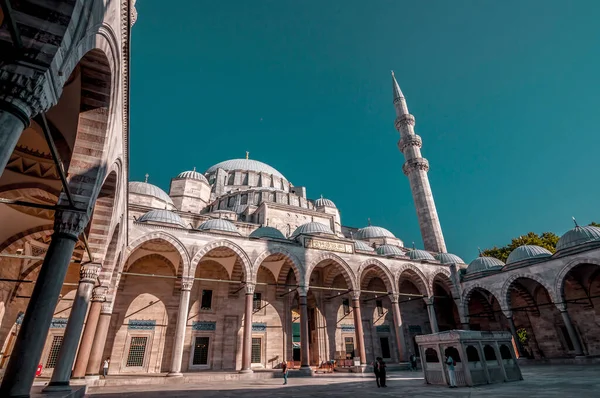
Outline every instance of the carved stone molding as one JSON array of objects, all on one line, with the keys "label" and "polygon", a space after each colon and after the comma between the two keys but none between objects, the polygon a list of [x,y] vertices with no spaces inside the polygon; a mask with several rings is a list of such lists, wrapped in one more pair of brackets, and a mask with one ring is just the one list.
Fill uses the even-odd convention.
[{"label": "carved stone molding", "polygon": [[14,63],[0,70],[0,101],[13,107],[13,110],[21,113],[14,115],[27,122],[25,126],[29,126],[29,119],[37,114],[50,108],[57,100],[57,93],[53,86],[52,88],[49,70],[42,72],[26,65],[20,65]]},{"label": "carved stone molding", "polygon": [[306,286],[299,286],[297,290],[299,296],[304,297],[306,297],[308,293],[309,288]]},{"label": "carved stone molding", "polygon": [[191,291],[192,287],[193,287],[194,279],[192,278],[183,278],[181,284],[181,290],[184,291]]},{"label": "carved stone molding", "polygon": [[404,152],[405,149],[410,146],[415,146],[421,148],[422,146],[422,140],[420,136],[416,135],[410,135],[404,137],[398,142],[398,146],[401,152]]},{"label": "carved stone molding", "polygon": [[400,296],[399,294],[393,294],[389,295],[392,304],[398,304]]},{"label": "carved stone molding", "polygon": [[94,263],[88,263],[90,264],[81,265],[80,270],[80,283],[95,283],[100,272],[101,268],[100,264]]},{"label": "carved stone molding", "polygon": [[403,127],[408,126],[414,126],[415,124],[415,119],[413,115],[409,114],[405,114],[400,116],[395,119],[395,128],[400,131]]},{"label": "carved stone molding", "polygon": [[108,287],[104,286],[101,286],[94,288],[92,292],[92,296],[91,301],[96,302],[105,302],[106,300],[106,295],[108,291]]},{"label": "carved stone molding", "polygon": [[429,169],[429,164],[426,158],[418,158],[416,159],[407,160],[403,165],[402,168],[404,174],[408,176],[412,171],[417,170],[421,170],[427,172]]},{"label": "carved stone molding", "polygon": [[72,239],[77,241],[79,236],[89,221],[89,216],[87,213],[70,211],[71,210],[57,210],[55,213],[54,229],[55,233],[69,235]]},{"label": "carved stone molding", "polygon": [[426,305],[430,306],[434,305],[434,297],[423,297],[423,299],[426,304]]},{"label": "carved stone molding", "polygon": [[353,300],[360,300],[361,292],[360,290],[354,290],[350,292],[350,294]]},{"label": "carved stone molding", "polygon": [[138,13],[135,7],[136,0],[131,0],[130,5],[130,11],[131,13],[130,18],[130,22],[131,26],[133,26],[137,19],[138,15]]},{"label": "carved stone molding", "polygon": [[245,288],[246,294],[254,294],[255,290],[255,284],[251,283],[246,283]]},{"label": "carved stone molding", "polygon": [[107,315],[111,315],[113,310],[114,302],[110,301],[106,301],[102,304],[101,309],[101,314]]}]

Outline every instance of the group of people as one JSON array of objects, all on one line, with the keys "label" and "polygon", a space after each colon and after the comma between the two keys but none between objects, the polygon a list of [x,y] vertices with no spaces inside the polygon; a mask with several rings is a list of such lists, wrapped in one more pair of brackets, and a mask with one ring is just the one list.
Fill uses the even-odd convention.
[{"label": "group of people", "polygon": [[373,368],[375,375],[378,389],[380,387],[387,387],[386,382],[386,364],[382,357],[377,357],[375,361],[373,363]]}]

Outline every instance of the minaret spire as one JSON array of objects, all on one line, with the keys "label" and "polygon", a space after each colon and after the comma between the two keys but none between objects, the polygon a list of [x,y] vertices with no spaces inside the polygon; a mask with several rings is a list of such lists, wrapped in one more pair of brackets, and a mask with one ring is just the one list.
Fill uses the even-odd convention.
[{"label": "minaret spire", "polygon": [[416,135],[414,130],[415,122],[414,116],[409,113],[406,100],[396,80],[394,72],[392,70],[393,92],[393,102],[396,113],[395,126],[400,135],[398,146],[405,158],[405,162],[402,168],[404,174],[408,177],[416,209],[425,250],[432,252],[445,253],[446,249],[445,243],[427,173],[429,169],[429,163],[421,154],[422,140],[420,136]]}]

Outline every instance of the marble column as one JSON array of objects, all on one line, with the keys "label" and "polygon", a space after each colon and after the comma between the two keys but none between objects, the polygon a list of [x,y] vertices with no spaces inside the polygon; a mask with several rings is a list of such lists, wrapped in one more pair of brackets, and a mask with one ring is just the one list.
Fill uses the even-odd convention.
[{"label": "marble column", "polygon": [[251,366],[252,337],[253,300],[255,285],[247,282],[245,289],[246,289],[245,300],[245,310],[244,321],[243,338],[242,361],[242,368],[240,373],[252,373]]},{"label": "marble column", "polygon": [[84,378],[91,351],[92,346],[98,323],[103,302],[106,300],[106,293],[108,288],[104,286],[100,286],[95,288],[92,292],[92,301],[78,352],[72,376],[73,379],[77,379]]},{"label": "marble column", "polygon": [[53,316],[78,237],[88,222],[89,218],[87,214],[65,210],[56,210],[55,215],[54,232],[36,282],[14,347],[0,387],[0,397],[25,397],[29,396]]},{"label": "marble column", "polygon": [[366,355],[364,339],[364,335],[362,323],[362,319],[360,305],[360,291],[352,291],[353,314],[355,329],[356,346],[360,359],[361,365],[366,365]]},{"label": "marble column", "polygon": [[406,345],[401,314],[399,304],[399,294],[392,294],[390,297],[392,305],[393,317],[395,334],[396,340],[396,344],[398,351],[398,362],[406,362],[408,359],[406,353]]},{"label": "marble column", "polygon": [[302,292],[305,294],[299,296],[300,323],[301,350],[301,368],[310,368],[309,338],[309,327],[308,318],[307,299],[306,292]]},{"label": "marble column", "polygon": [[99,376],[103,358],[104,348],[105,346],[112,315],[112,303],[106,302],[102,304],[100,315],[96,329],[91,350],[90,351],[90,355],[85,374],[86,376],[97,377]]},{"label": "marble column", "polygon": [[434,298],[432,297],[425,297],[424,300],[427,306],[427,309],[431,327],[432,333],[435,333],[440,332],[439,331],[436,314],[434,306]]},{"label": "marble column", "polygon": [[181,285],[181,290],[179,308],[175,334],[174,346],[173,351],[171,369],[167,376],[172,377],[178,377],[182,376],[181,370],[187,325],[190,295],[194,280],[191,278],[182,280]]},{"label": "marble column", "polygon": [[19,107],[7,102],[0,100],[0,175],[2,175],[4,170],[23,131],[30,123],[29,119],[30,115],[29,111],[24,111]]},{"label": "marble column", "polygon": [[573,345],[576,356],[582,356],[584,355],[581,343],[573,325],[569,315],[567,311],[566,305],[557,305],[562,317],[566,327],[568,333]]},{"label": "marble column", "polygon": [[517,351],[519,357],[524,357],[524,351],[515,326],[514,320],[512,314],[508,315],[506,315],[512,335],[516,345]]},{"label": "marble column", "polygon": [[43,391],[48,392],[70,390],[69,382],[71,375],[74,362],[80,340],[88,306],[92,293],[93,288],[101,269],[101,264],[94,263],[91,263],[80,266],[80,279],[79,284],[70,314],[65,332],[51,380],[48,385]]}]

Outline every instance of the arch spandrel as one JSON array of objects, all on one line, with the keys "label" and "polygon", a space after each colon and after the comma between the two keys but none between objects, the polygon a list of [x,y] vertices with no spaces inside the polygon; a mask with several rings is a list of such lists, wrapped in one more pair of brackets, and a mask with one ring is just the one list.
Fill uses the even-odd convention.
[{"label": "arch spandrel", "polygon": [[204,256],[206,256],[211,250],[222,247],[232,250],[239,258],[242,264],[244,275],[244,281],[255,281],[255,276],[252,264],[246,252],[239,246],[235,243],[225,239],[211,242],[202,247],[198,252],[196,252],[192,260],[187,274],[183,275],[187,277],[194,277],[198,265]]},{"label": "arch spandrel", "polygon": [[354,291],[358,291],[360,287],[356,285],[356,276],[349,264],[340,257],[330,252],[324,252],[311,262],[306,271],[305,277],[306,285],[307,287],[309,285],[310,277],[315,267],[324,261],[328,260],[334,262],[339,266],[342,273],[346,281],[348,288]]},{"label": "arch spandrel", "polygon": [[412,263],[405,263],[398,267],[395,273],[395,277],[394,282],[395,286],[399,287],[400,282],[402,278],[402,275],[407,273],[409,274],[414,273],[416,277],[416,281],[414,277],[409,277],[405,279],[409,280],[416,286],[420,293],[427,297],[431,297],[432,293],[429,288],[428,280],[422,271]]},{"label": "arch spandrel", "polygon": [[[304,266],[297,256],[290,251],[286,248],[282,246],[274,246],[268,248],[259,255],[254,262],[253,269],[253,275],[256,277],[258,274],[259,269],[261,265],[265,259],[272,255],[279,254],[286,256],[288,260],[292,263],[292,269],[297,280],[300,285],[304,285],[305,282],[304,277],[304,273],[305,271]],[[278,275],[275,275],[276,280],[278,279]]]},{"label": "arch spandrel", "polygon": [[153,240],[161,240],[166,242],[173,246],[179,254],[181,258],[181,263],[177,271],[177,275],[188,275],[190,267],[190,261],[188,252],[183,243],[173,236],[163,231],[156,231],[142,236],[138,238],[130,244],[127,247],[125,251],[124,260],[119,266],[121,269],[129,260],[129,259],[136,249],[140,248],[143,244]]},{"label": "arch spandrel", "polygon": [[377,259],[368,259],[360,264],[357,273],[358,278],[357,283],[358,287],[362,286],[362,282],[367,272],[374,270],[379,278],[382,279],[386,286],[387,291],[394,294],[397,292],[396,284],[394,282],[395,278],[391,271],[384,263]]}]

